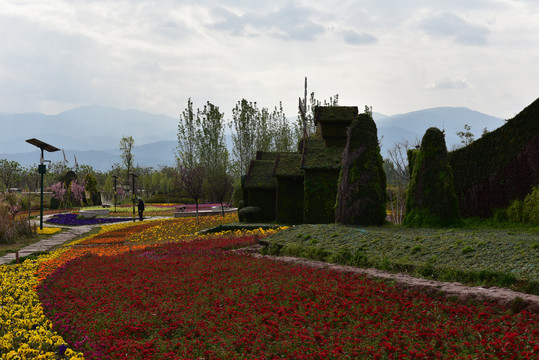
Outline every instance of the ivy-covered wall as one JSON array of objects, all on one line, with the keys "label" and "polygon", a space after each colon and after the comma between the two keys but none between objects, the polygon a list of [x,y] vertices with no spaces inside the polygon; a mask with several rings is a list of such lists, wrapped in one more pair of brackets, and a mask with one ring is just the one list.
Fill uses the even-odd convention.
[{"label": "ivy-covered wall", "polygon": [[309,170],[305,170],[304,185],[304,204],[303,223],[331,223],[335,222],[335,207],[340,169],[336,169],[318,170],[313,169]]},{"label": "ivy-covered wall", "polygon": [[253,207],[258,207],[262,210],[258,217],[259,220],[272,222],[275,221],[276,207],[275,192],[274,188],[253,188],[248,190],[248,197],[249,201],[248,206]]},{"label": "ivy-covered wall", "polygon": [[539,98],[503,126],[475,141],[468,146],[449,153],[449,160],[453,170],[455,191],[459,200],[460,213],[464,216],[490,217],[496,208],[507,208],[512,200],[522,199],[532,191],[532,187],[539,184]]},{"label": "ivy-covered wall", "polygon": [[301,224],[303,221],[304,194],[303,191],[304,184],[303,177],[283,177],[277,179],[276,198],[277,203],[276,206],[276,219],[278,223]]}]

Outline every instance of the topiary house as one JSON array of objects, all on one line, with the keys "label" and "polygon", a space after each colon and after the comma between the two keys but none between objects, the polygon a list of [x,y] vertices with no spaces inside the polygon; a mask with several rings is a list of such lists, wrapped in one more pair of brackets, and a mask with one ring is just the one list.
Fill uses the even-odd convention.
[{"label": "topiary house", "polygon": [[533,187],[539,185],[539,98],[501,127],[485,135],[468,146],[449,153],[449,160],[453,168],[455,190],[458,198],[460,211],[463,216],[490,217],[495,209],[508,207],[511,201],[517,199],[521,200],[532,191]]},{"label": "topiary house", "polygon": [[297,153],[257,152],[256,158],[251,163],[245,179],[244,190],[244,201],[246,206],[253,207],[260,207],[265,221],[275,221],[290,223],[332,223],[335,219],[335,203],[337,195],[338,181],[341,168],[343,151],[347,140],[347,128],[358,115],[358,107],[350,107],[330,106],[315,108],[315,116],[316,132],[312,138],[303,140]]},{"label": "topiary house", "polygon": [[276,221],[282,223],[301,224],[303,221],[304,195],[304,173],[300,168],[301,154],[289,152],[278,153],[275,161],[273,175],[277,179],[276,196]]}]

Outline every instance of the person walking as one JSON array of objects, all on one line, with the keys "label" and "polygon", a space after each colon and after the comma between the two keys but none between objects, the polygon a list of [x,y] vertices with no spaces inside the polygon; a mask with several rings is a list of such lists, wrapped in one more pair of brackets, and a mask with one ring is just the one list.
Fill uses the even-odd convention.
[{"label": "person walking", "polygon": [[141,197],[139,197],[138,200],[138,212],[140,221],[144,220],[143,219],[143,213],[145,209],[145,205]]}]

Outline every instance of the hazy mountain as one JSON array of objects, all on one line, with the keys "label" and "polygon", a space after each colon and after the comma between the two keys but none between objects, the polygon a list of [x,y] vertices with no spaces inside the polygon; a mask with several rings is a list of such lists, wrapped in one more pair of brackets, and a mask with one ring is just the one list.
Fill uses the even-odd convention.
[{"label": "hazy mountain", "polygon": [[[134,110],[122,110],[101,106],[85,106],[54,115],[47,115],[38,113],[18,114],[10,114],[0,113],[0,158],[17,161],[24,166],[32,165],[39,162],[39,150],[24,140],[34,137],[64,150],[70,167],[74,165],[74,155],[78,163],[89,165],[100,171],[108,171],[114,163],[121,163],[118,145],[122,136],[133,136],[135,143],[133,151],[135,164],[157,168],[160,165],[173,165],[175,160],[173,151],[177,145],[176,135],[178,120],[164,115],[157,115]],[[464,108],[441,107],[390,116],[378,113],[373,114],[383,146],[381,156],[386,157],[386,151],[391,148],[396,141],[421,139],[427,129],[432,126],[445,130],[447,146],[449,150],[460,143],[460,139],[455,133],[463,130],[465,124],[470,125],[476,138],[480,137],[484,127],[491,131],[504,124],[504,120]],[[55,162],[63,160],[62,151],[46,154],[46,158]],[[227,144],[231,150],[231,138],[226,136]]]},{"label": "hazy mountain", "polygon": [[411,112],[404,114],[389,116],[377,116],[377,114],[373,114],[378,130],[378,134],[382,142],[382,156],[386,158],[386,151],[392,147],[396,141],[401,141],[404,139],[414,142],[417,138],[419,142],[429,127],[436,127],[445,131],[445,135],[446,145],[449,150],[461,145],[461,140],[455,133],[464,130],[465,125],[471,126],[471,132],[475,135],[475,139],[480,138],[484,129],[491,131],[496,129],[504,124],[504,120],[462,107],[438,107]]},{"label": "hazy mountain", "polygon": [[0,113],[0,122],[2,131],[0,133],[0,153],[15,153],[31,151],[34,147],[24,141],[30,138],[36,138],[55,146],[59,148],[83,150],[100,150],[117,147],[122,136],[133,136],[136,145],[141,145],[159,141],[170,141],[176,139],[178,120],[165,115],[159,115],[133,110],[121,110],[109,107],[93,105],[81,107],[54,115],[47,115],[39,113],[13,114]]}]

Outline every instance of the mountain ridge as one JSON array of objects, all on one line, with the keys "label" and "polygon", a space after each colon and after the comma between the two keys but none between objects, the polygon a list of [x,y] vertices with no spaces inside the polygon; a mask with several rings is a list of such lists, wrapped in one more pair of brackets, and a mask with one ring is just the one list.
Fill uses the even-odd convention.
[{"label": "mountain ridge", "polygon": [[[132,136],[136,142],[133,151],[136,165],[156,167],[163,165],[173,165],[175,160],[174,151],[177,145],[176,137],[178,120],[166,115],[159,115],[131,109],[124,110],[98,105],[90,105],[69,110],[56,115],[37,113],[12,114],[0,113],[0,123],[4,130],[0,134],[0,158],[17,161],[24,166],[36,164],[39,160],[39,153],[35,147],[25,142],[26,139],[34,137],[64,150],[71,165],[75,154],[79,164],[87,164],[101,171],[108,171],[113,164],[120,162],[118,144],[122,136]],[[390,116],[379,113],[373,113],[382,145],[382,156],[387,158],[387,150],[392,148],[395,142],[406,140],[411,142],[420,141],[425,131],[430,127],[435,126],[445,131],[448,150],[459,145],[460,139],[455,133],[463,130],[465,124],[472,127],[471,131],[478,139],[485,127],[490,131],[502,125],[505,120],[462,107],[434,107]],[[55,161],[64,161],[61,152],[47,153],[46,158]],[[232,145],[228,134],[227,143],[230,151]],[[294,118],[289,118],[290,123],[296,122]]]}]

